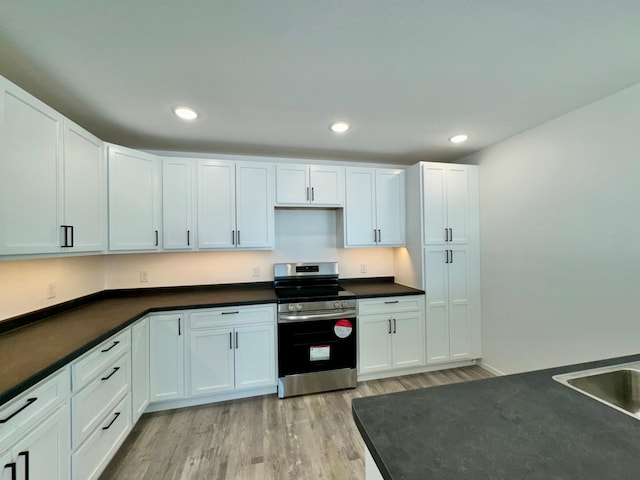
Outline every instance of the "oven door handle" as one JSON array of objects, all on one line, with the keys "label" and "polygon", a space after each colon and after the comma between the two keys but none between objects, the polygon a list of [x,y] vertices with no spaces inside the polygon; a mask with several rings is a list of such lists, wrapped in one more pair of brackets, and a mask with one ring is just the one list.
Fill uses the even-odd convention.
[{"label": "oven door handle", "polygon": [[349,318],[356,318],[356,309],[345,309],[324,313],[294,314],[279,313],[278,318],[278,323],[292,323],[309,321],[338,319]]}]

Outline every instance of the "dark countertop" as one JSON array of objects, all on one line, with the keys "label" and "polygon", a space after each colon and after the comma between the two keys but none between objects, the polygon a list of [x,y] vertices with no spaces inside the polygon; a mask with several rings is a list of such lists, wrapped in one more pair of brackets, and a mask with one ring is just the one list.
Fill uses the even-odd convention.
[{"label": "dark countertop", "polygon": [[383,477],[388,480],[454,480],[466,479],[501,480],[558,479],[577,480],[628,479],[640,477],[640,421],[603,404],[553,380],[552,375],[640,360],[640,355],[625,357],[532,372],[364,398],[353,399],[352,406],[354,419]]},{"label": "dark countertop", "polygon": [[[57,307],[54,312],[24,326],[0,334],[0,404],[5,403],[117,332],[150,312],[160,311],[272,303],[278,301],[270,283],[216,286],[167,288],[113,291],[108,291],[92,296],[85,301],[72,302],[70,308]],[[415,294],[424,292],[393,283],[392,276],[378,279],[348,280],[348,288],[362,298]],[[8,319],[8,323],[18,323],[13,319]]]}]

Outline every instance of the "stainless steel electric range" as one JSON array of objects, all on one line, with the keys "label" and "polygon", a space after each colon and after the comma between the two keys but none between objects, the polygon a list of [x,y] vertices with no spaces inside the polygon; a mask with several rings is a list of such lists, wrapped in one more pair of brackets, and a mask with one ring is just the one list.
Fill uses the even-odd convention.
[{"label": "stainless steel electric range", "polygon": [[282,398],[297,395],[355,387],[357,383],[356,376],[356,299],[353,293],[341,289],[339,285],[338,263],[333,262],[314,263],[283,263],[274,265],[274,286],[278,301],[278,396]]}]

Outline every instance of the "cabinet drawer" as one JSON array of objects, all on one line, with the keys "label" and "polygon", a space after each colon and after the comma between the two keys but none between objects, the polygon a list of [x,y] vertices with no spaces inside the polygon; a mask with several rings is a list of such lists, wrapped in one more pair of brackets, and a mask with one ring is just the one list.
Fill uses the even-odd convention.
[{"label": "cabinet drawer", "polygon": [[374,314],[379,313],[394,313],[412,311],[418,311],[424,309],[424,295],[411,295],[407,296],[383,297],[374,299],[358,300],[358,315]]},{"label": "cabinet drawer", "polygon": [[97,479],[126,437],[131,427],[131,410],[130,395],[127,395],[104,418],[82,446],[73,453],[71,458],[72,468],[72,478],[86,480]]},{"label": "cabinet drawer", "polygon": [[5,404],[0,409],[0,452],[6,450],[15,439],[17,435],[22,435],[48,415],[56,408],[67,401],[70,393],[70,378],[69,371],[66,367]]},{"label": "cabinet drawer", "polygon": [[275,306],[269,305],[270,306],[248,307],[229,307],[201,310],[194,310],[190,312],[190,329],[199,329],[242,324],[275,323]]},{"label": "cabinet drawer", "polygon": [[108,369],[115,361],[119,357],[124,353],[130,350],[130,329],[127,329],[113,336],[84,355],[72,364],[72,386],[73,392],[77,392]]},{"label": "cabinet drawer", "polygon": [[129,352],[110,365],[81,391],[72,397],[72,448],[78,447],[104,418],[114,406],[130,389],[130,356]]}]

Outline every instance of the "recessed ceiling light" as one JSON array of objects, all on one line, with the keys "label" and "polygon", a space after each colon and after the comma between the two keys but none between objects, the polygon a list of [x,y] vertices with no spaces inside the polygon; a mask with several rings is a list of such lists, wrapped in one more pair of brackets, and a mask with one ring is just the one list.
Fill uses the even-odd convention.
[{"label": "recessed ceiling light", "polygon": [[190,108],[189,107],[179,106],[180,107],[175,107],[173,110],[175,114],[176,115],[180,118],[186,120],[193,120],[197,118],[199,116],[197,112]]},{"label": "recessed ceiling light", "polygon": [[340,121],[339,122],[335,122],[330,125],[330,129],[335,133],[343,133],[349,130],[350,126],[351,125],[346,122]]},{"label": "recessed ceiling light", "polygon": [[465,142],[468,138],[468,135],[464,134],[458,134],[449,138],[449,141],[452,143],[457,144]]}]

